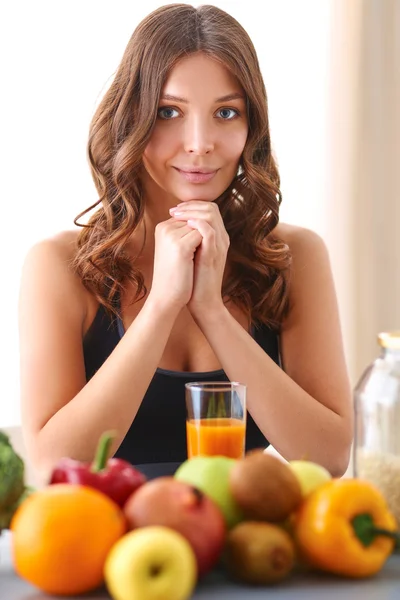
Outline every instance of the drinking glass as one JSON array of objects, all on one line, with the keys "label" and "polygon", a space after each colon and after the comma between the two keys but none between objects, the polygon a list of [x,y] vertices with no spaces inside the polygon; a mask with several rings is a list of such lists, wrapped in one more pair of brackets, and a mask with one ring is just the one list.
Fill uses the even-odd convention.
[{"label": "drinking glass", "polygon": [[185,384],[186,406],[187,419],[186,424],[188,458],[199,455],[212,456],[218,455],[234,458],[243,458],[245,451],[246,413],[246,385],[236,382],[193,382]]}]

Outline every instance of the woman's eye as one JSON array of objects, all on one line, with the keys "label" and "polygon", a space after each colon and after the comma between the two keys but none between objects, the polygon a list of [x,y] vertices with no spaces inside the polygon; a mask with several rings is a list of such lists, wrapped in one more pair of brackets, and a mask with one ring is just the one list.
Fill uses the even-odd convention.
[{"label": "woman's eye", "polygon": [[176,117],[175,116],[174,113],[178,114],[177,110],[171,107],[163,107],[158,109],[158,115],[161,119],[168,120]]},{"label": "woman's eye", "polygon": [[220,115],[223,120],[231,120],[235,118],[239,115],[239,111],[235,109],[229,108],[223,108],[218,111]]}]

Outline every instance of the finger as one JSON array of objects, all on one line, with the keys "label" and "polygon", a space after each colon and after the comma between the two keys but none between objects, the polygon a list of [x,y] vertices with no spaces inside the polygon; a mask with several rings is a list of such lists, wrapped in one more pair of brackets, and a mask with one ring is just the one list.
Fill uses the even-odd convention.
[{"label": "finger", "polygon": [[173,218],[171,218],[166,221],[161,222],[157,224],[156,229],[156,234],[161,235],[172,235],[173,237],[178,239],[187,233],[190,229],[187,224],[184,220],[180,221]]},{"label": "finger", "polygon": [[[197,220],[193,219],[188,224],[195,229],[201,234],[202,240],[199,252],[201,253],[201,259],[202,264],[209,267],[212,267],[216,258],[217,252],[217,243],[215,231],[208,223],[203,220]],[[200,259],[200,255],[198,253],[196,261]]]},{"label": "finger", "polygon": [[214,227],[213,224],[209,224],[205,219],[188,219],[187,225],[196,228],[202,235],[204,240],[203,245],[208,247],[211,250],[218,252],[226,253],[228,251],[230,244],[230,238],[223,225],[220,227]]},{"label": "finger", "polygon": [[182,226],[180,221],[179,223],[174,217],[172,217],[167,220],[161,222],[157,224],[156,229],[176,229]]},{"label": "finger", "polygon": [[203,241],[202,246],[205,251],[210,250],[216,250],[216,233],[213,227],[205,221],[201,219],[191,219],[187,222],[189,226],[195,229],[201,234]]},{"label": "finger", "polygon": [[188,201],[177,204],[177,206],[172,208],[172,210],[204,210],[215,211],[215,212],[219,211],[218,205],[214,202],[204,201]]},{"label": "finger", "polygon": [[210,213],[209,211],[203,210],[204,211],[198,210],[186,210],[182,211],[177,211],[173,213],[173,218],[179,221],[183,220],[196,219],[202,219],[210,223],[215,220],[215,215]]},{"label": "finger", "polygon": [[173,230],[172,230],[170,234],[172,238],[176,240],[185,237],[189,234],[193,232],[193,228],[184,223],[184,226],[180,228]]},{"label": "finger", "polygon": [[189,221],[201,221],[208,224],[209,226],[213,228],[216,234],[218,242],[218,245],[225,245],[225,243],[229,245],[229,237],[221,217],[220,214],[210,214],[205,211],[191,211],[188,210],[181,213],[183,214],[175,214],[174,217],[177,221],[185,221],[189,224]]},{"label": "finger", "polygon": [[184,226],[184,222],[182,225],[182,221],[178,220],[173,217],[171,217],[171,218],[164,222],[166,228],[169,229],[178,229],[183,226]]},{"label": "finger", "polygon": [[192,248],[193,252],[194,252],[203,241],[203,238],[201,234],[198,230],[189,228],[187,228],[191,230],[184,236],[183,237],[182,242],[186,244]]}]

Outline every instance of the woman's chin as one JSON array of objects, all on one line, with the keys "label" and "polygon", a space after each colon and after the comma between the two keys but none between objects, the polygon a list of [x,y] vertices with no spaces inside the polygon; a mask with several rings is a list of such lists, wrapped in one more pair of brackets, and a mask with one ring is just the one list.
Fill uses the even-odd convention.
[{"label": "woman's chin", "polygon": [[179,198],[179,202],[201,201],[210,202],[214,201],[221,195],[224,190],[220,191],[207,190],[205,186],[199,185],[192,185],[194,189],[190,190],[180,190],[174,195]]}]

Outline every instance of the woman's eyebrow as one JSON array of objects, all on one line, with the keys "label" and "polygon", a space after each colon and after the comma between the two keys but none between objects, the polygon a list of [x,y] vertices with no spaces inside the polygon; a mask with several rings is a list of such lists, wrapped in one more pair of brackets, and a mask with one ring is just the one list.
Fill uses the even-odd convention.
[{"label": "woman's eyebrow", "polygon": [[[240,99],[245,100],[244,95],[238,92],[234,92],[236,93],[231,93],[216,99],[214,102],[217,103],[224,102],[228,102],[233,100]],[[165,100],[178,102],[183,103],[189,103],[189,100],[185,98],[173,95],[167,94],[163,94],[159,100]]]}]

